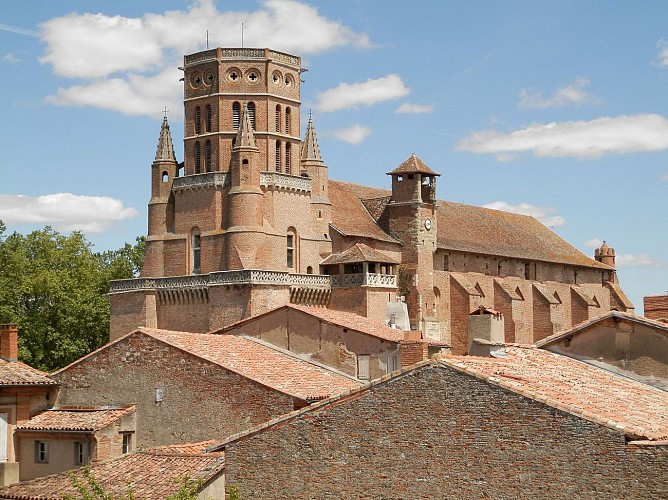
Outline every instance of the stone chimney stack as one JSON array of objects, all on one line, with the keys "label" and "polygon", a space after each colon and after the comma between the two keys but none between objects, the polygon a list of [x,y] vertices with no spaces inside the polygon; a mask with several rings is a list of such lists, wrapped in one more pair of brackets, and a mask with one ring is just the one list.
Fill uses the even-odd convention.
[{"label": "stone chimney stack", "polygon": [[0,324],[0,358],[10,362],[16,362],[18,359],[18,324]]},{"label": "stone chimney stack", "polygon": [[490,352],[496,350],[501,347],[505,340],[504,333],[504,319],[502,314],[494,310],[481,306],[471,313],[468,318],[468,335],[469,349],[468,354],[478,356],[490,356]]}]

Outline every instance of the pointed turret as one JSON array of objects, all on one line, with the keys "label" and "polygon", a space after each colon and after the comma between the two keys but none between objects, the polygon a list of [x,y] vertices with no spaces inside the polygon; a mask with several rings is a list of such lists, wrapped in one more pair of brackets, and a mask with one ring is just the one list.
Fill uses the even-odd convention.
[{"label": "pointed turret", "polygon": [[300,161],[301,175],[310,178],[312,183],[311,205],[312,209],[311,211],[316,221],[316,234],[326,234],[329,230],[329,223],[331,223],[331,204],[328,195],[328,169],[321,157],[314,125],[311,115],[309,117],[305,137],[301,147]]},{"label": "pointed turret", "polygon": [[246,104],[244,104],[240,120],[240,124],[233,149],[235,150],[242,149],[249,149],[258,150],[256,144],[249,111]]},{"label": "pointed turret", "polygon": [[300,157],[302,164],[306,162],[311,163],[323,163],[320,153],[315,130],[311,116],[309,119],[304,140],[302,144]]},{"label": "pointed turret", "polygon": [[175,154],[170,129],[166,114],[162,123],[155,159],[156,161],[161,160],[175,161]]}]

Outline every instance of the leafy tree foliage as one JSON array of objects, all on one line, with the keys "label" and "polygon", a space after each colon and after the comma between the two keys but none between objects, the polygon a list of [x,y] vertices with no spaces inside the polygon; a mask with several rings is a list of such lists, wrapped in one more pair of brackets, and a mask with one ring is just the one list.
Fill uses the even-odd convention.
[{"label": "leafy tree foliage", "polygon": [[53,371],[70,363],[107,342],[109,327],[109,301],[107,295],[110,280],[128,278],[137,275],[143,259],[144,239],[139,237],[135,246],[127,244],[119,250],[96,253],[80,232],[74,232],[69,235],[62,235],[48,226],[24,236],[16,232],[5,236],[6,227],[0,220],[0,323],[15,322],[19,324],[19,356],[22,361],[46,371]]}]

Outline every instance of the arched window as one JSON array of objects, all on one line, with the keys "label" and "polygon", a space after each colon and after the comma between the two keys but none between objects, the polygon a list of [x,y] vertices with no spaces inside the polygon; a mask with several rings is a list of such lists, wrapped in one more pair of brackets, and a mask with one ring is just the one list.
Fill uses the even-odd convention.
[{"label": "arched window", "polygon": [[290,125],[291,117],[291,109],[288,107],[286,107],[285,114],[285,134],[290,134],[290,129],[291,129]]},{"label": "arched window", "polygon": [[240,103],[238,102],[234,102],[232,108],[232,125],[234,130],[235,130],[239,129],[240,123]]},{"label": "arched window", "polygon": [[211,141],[207,140],[205,144],[205,164],[206,172],[211,172],[212,170],[212,160]]},{"label": "arched window", "polygon": [[294,228],[290,227],[287,232],[286,239],[286,264],[288,269],[295,270],[297,267],[297,237],[296,232]]},{"label": "arched window", "polygon": [[195,109],[195,134],[201,134],[201,109],[198,105]]},{"label": "arched window", "polygon": [[276,141],[275,165],[275,167],[276,173],[281,171],[280,167],[281,159],[281,145],[280,141]]},{"label": "arched window", "polygon": [[291,144],[288,142],[286,142],[285,147],[285,173],[290,174],[290,164]]},{"label": "arched window", "polygon": [[198,228],[193,228],[191,232],[191,274],[201,274],[201,237],[200,232]]},{"label": "arched window", "polygon": [[247,106],[248,111],[252,129],[254,130],[256,129],[255,114],[255,105],[253,102],[249,102]]},{"label": "arched window", "polygon": [[195,143],[195,173],[197,174],[201,173],[201,145],[199,141],[198,141],[196,142]]},{"label": "arched window", "polygon": [[165,183],[169,181],[169,176],[167,171],[163,171],[162,174],[162,182]]},{"label": "arched window", "polygon": [[211,132],[212,130],[212,107],[209,103],[206,107],[206,113],[205,128],[206,132]]},{"label": "arched window", "polygon": [[280,113],[281,109],[280,105],[277,105],[276,107],[275,126],[275,130],[276,132],[280,132]]}]

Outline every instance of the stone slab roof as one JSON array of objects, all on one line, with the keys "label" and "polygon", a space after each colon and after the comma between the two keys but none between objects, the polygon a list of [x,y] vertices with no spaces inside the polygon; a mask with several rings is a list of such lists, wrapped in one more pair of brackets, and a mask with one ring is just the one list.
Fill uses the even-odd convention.
[{"label": "stone slab roof", "polygon": [[351,263],[368,262],[398,264],[402,263],[399,260],[381,251],[375,250],[364,244],[360,243],[357,243],[340,253],[332,254],[322,261],[320,265],[327,265]]},{"label": "stone slab roof", "polygon": [[[180,486],[179,482],[186,475],[193,481],[201,480],[206,484],[221,473],[224,465],[223,453],[204,453],[204,448],[212,443],[208,441],[199,444],[168,446],[138,452],[91,466],[92,475],[105,492],[116,498],[124,498],[130,489],[134,492],[134,498],[145,500],[162,500],[178,491]],[[78,499],[80,495],[68,475],[74,474],[76,478],[85,483],[82,470],[78,469],[73,471],[52,475],[0,488],[0,498],[7,499],[36,500],[61,500],[66,494]]]},{"label": "stone slab roof", "polygon": [[325,398],[357,387],[361,384],[354,379],[312,363],[246,337],[182,332],[144,328],[140,328],[138,331],[180,349],[219,365],[244,377],[281,392],[303,400],[312,400]]},{"label": "stone slab roof", "polygon": [[506,346],[502,357],[448,356],[440,358],[440,363],[457,369],[493,384],[556,408],[618,431],[635,440],[668,441],[668,392],[635,381],[571,358],[540,349]]},{"label": "stone slab roof", "polygon": [[135,406],[118,408],[104,407],[60,407],[47,410],[29,420],[29,421],[17,427],[18,431],[26,430],[29,431],[85,431],[94,432],[104,428],[126,415],[135,411]]},{"label": "stone slab roof", "polygon": [[394,175],[415,173],[419,173],[432,176],[440,176],[440,174],[435,172],[431,169],[413,152],[410,157],[393,170],[386,173],[389,175]]},{"label": "stone slab roof", "polygon": [[19,362],[9,362],[0,358],[0,387],[5,386],[34,386],[57,385],[57,382],[49,378],[46,373],[31,367],[25,363]]}]

